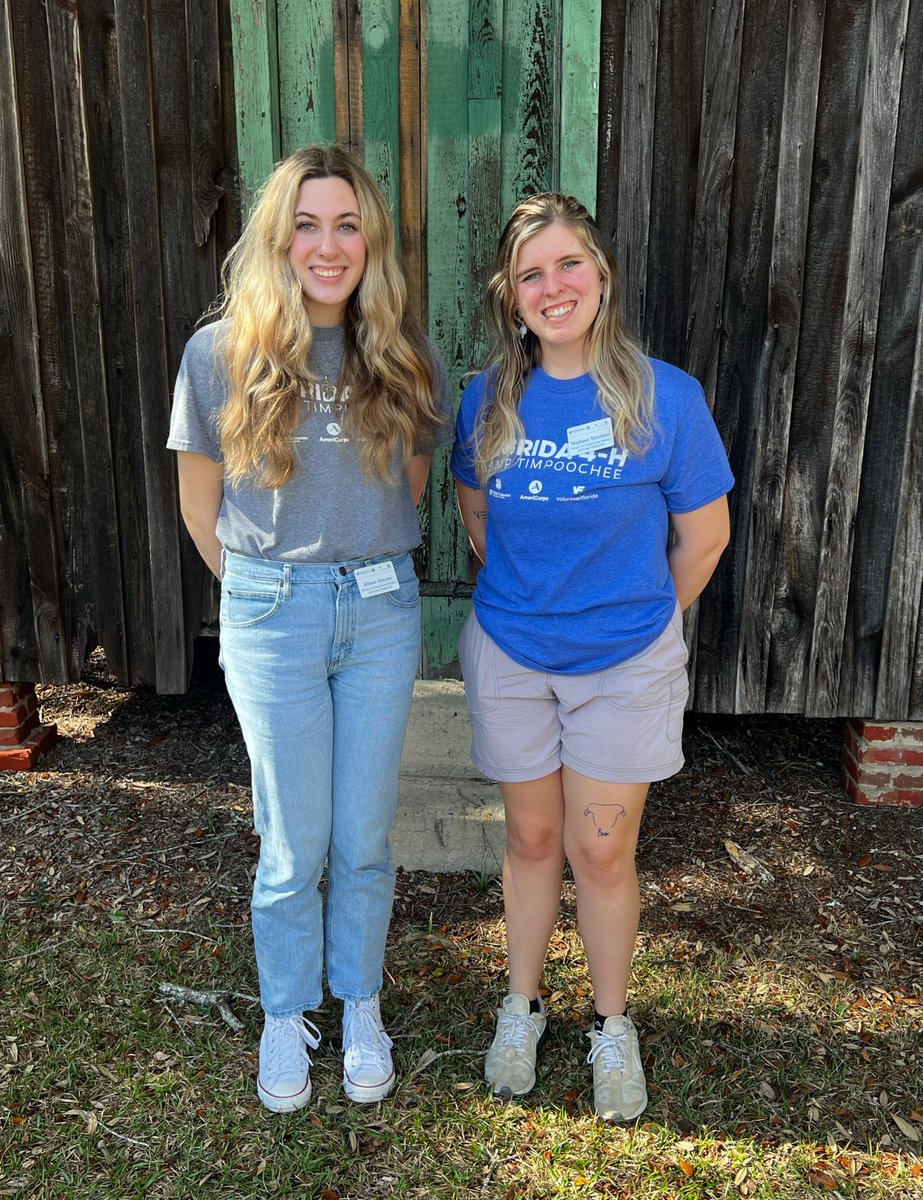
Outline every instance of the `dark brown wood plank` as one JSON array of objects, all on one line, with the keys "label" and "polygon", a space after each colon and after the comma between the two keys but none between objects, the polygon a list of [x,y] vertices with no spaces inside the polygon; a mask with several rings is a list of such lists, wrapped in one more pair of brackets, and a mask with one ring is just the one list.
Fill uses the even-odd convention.
[{"label": "dark brown wood plank", "polygon": [[650,231],[650,215],[660,7],[660,0],[639,0],[628,5],[626,19],[618,181],[618,202],[616,232],[616,251],[620,261],[624,320],[630,332],[639,337],[644,329]]},{"label": "dark brown wood plank", "polygon": [[807,663],[812,633],[817,583],[818,549],[821,538],[837,379],[835,348],[841,339],[845,296],[845,260],[853,206],[864,75],[866,71],[870,7],[862,0],[838,0],[835,16],[828,10],[824,30],[802,304],[802,315],[789,436],[789,448],[779,540],[784,550],[778,561],[766,691],[768,712],[803,712],[806,707]]},{"label": "dark brown wood plank", "polygon": [[[201,247],[208,243],[213,226],[213,218],[225,191],[221,181],[226,167],[223,130],[218,0],[199,0],[198,4],[184,5],[186,33],[186,84],[188,91],[189,167],[193,217],[192,231],[195,245]],[[153,12],[158,26],[162,23],[162,14],[158,5]]]},{"label": "dark brown wood plank", "polygon": [[[118,0],[115,14],[125,167],[125,188],[137,369],[136,385],[139,407],[146,526],[136,569],[146,576],[151,595],[153,662],[136,662],[136,670],[156,680],[158,692],[185,692],[188,677],[179,544],[179,516],[173,456],[165,447],[169,426],[170,380],[167,363],[164,270],[158,229],[192,232],[191,201],[188,190],[188,143],[172,141],[188,125],[185,79],[176,73],[176,64],[185,62],[182,2],[172,14],[162,5],[164,20],[149,30],[143,9],[133,0]],[[175,187],[164,187],[160,209],[155,137],[164,152],[163,177]],[[164,66],[155,94],[151,49]],[[170,282],[173,296],[189,276],[174,269]],[[181,181],[187,184],[185,212],[166,198],[170,193],[175,201],[181,194]],[[178,254],[168,252],[167,260],[176,267]],[[173,74],[164,64],[172,58]]]},{"label": "dark brown wood plank", "polygon": [[334,56],[336,133],[337,141],[347,146],[355,154],[362,158],[364,141],[363,126],[363,89],[361,0],[335,0],[334,15]]},{"label": "dark brown wood plank", "polygon": [[400,7],[399,40],[400,232],[402,261],[408,286],[408,306],[422,326],[426,328],[428,307],[425,246],[427,241],[426,132],[427,77],[424,28],[425,12],[419,0],[403,0]]},{"label": "dark brown wood plank", "polygon": [[[60,311],[56,278],[60,252],[60,208],[56,203],[53,114],[46,100],[50,85],[43,10],[6,4],[0,17],[0,76],[7,101],[0,119],[2,209],[5,214],[2,297],[3,363],[0,373],[4,465],[0,467],[3,538],[3,590],[21,588],[19,603],[0,603],[0,677],[66,682],[71,675],[70,649],[80,637],[67,617],[74,615],[63,586],[67,573],[56,510],[62,501],[60,444],[68,430],[60,424],[61,381]],[[32,674],[23,674],[34,655]],[[14,512],[22,523],[17,537]]]},{"label": "dark brown wood plank", "polygon": [[841,702],[847,713],[853,709],[850,690],[840,697],[840,673],[862,455],[868,410],[897,123],[909,0],[874,6],[871,19],[852,224],[850,232],[845,305],[836,384],[830,466],[827,483],[806,704],[811,715],[836,716]]},{"label": "dark brown wood plank", "polygon": [[[64,513],[65,529],[83,521],[89,528],[92,622],[98,644],[104,648],[110,670],[124,683],[130,679],[128,644],[129,624],[124,604],[119,479],[113,468],[113,440],[109,407],[111,375],[118,370],[118,341],[104,338],[101,253],[105,255],[110,245],[108,226],[99,226],[98,186],[91,169],[92,122],[106,119],[107,103],[94,104],[94,90],[85,95],[89,75],[106,68],[106,60],[86,54],[76,13],[55,4],[46,7],[66,246],[67,286],[75,369],[75,385],[88,511]],[[106,12],[87,14],[85,5],[80,19],[98,28],[106,29]],[[99,146],[94,157],[98,171],[112,188],[115,179],[106,169]]]},{"label": "dark brown wood plank", "polygon": [[[759,256],[758,263],[732,262],[728,295],[735,312],[729,315],[732,337],[740,316],[752,317],[753,335],[763,337],[749,363],[736,361],[730,347],[720,385],[735,410],[753,408],[755,430],[747,419],[739,443],[735,533],[730,553],[742,566],[734,710],[744,712],[764,711],[777,569],[781,553],[780,535],[791,416],[802,311],[802,294],[825,3],[819,2],[793,5],[789,9],[777,161],[764,162],[764,175],[750,183],[750,163],[742,163],[741,244],[752,245]],[[773,120],[772,98],[776,93],[763,72],[751,74],[756,65],[745,59],[741,100],[747,144],[752,145],[756,131],[749,123],[752,98],[746,81],[752,77],[758,86],[769,120]],[[752,194],[754,185],[763,193],[769,172],[775,172],[775,194],[771,215],[754,230],[750,222],[760,210],[759,197]],[[761,23],[747,40],[758,52],[764,72],[775,42]],[[743,290],[748,277],[767,295],[766,299]],[[746,445],[753,446],[752,466],[744,461]],[[728,678],[717,690],[726,695],[732,681]],[[766,244],[765,229],[771,220],[771,247]],[[771,132],[764,124],[763,139]]]},{"label": "dark brown wood plank", "polygon": [[556,15],[553,0],[534,0],[528,5],[520,3],[506,6],[504,20],[502,110],[502,167],[501,186],[502,208],[506,218],[517,203],[529,195],[548,190],[553,186],[556,136]]},{"label": "dark brown wood plank", "polygon": [[686,310],[690,293],[692,260],[689,251],[693,238],[697,176],[702,116],[702,103],[709,4],[706,0],[663,4],[659,28],[650,207],[652,250],[648,257],[645,314],[643,337],[652,354],[681,366],[685,359]]},{"label": "dark brown wood plank", "polygon": [[596,216],[597,222],[608,238],[614,242],[616,233],[621,150],[621,120],[625,66],[625,36],[627,0],[610,0],[602,5],[597,194]]}]

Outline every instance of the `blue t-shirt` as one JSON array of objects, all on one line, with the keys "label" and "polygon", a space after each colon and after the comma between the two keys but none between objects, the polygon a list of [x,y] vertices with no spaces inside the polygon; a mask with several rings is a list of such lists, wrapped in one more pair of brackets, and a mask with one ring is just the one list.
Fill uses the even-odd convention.
[{"label": "blue t-shirt", "polygon": [[[478,577],[473,603],[482,628],[514,661],[536,670],[569,675],[599,671],[638,655],[665,630],[676,608],[675,591],[667,560],[668,514],[694,511],[727,494],[734,482],[722,441],[707,406],[701,385],[684,371],[652,359],[655,384],[655,430],[645,453],[632,455],[615,446],[570,456],[567,429],[604,418],[591,375],[560,381],[536,367],[529,377],[519,410],[526,435],[507,458],[499,462],[487,484],[487,562]],[[466,388],[458,415],[451,467],[454,477],[471,488],[479,488],[470,440],[484,395],[486,372],[482,372]]]}]

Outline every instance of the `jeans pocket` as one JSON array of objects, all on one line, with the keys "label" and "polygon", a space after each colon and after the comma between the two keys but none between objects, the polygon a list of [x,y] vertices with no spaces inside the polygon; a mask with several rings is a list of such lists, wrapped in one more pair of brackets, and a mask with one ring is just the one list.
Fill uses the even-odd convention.
[{"label": "jeans pocket", "polygon": [[265,621],[277,611],[282,599],[282,585],[281,581],[272,589],[266,585],[259,589],[252,587],[248,588],[232,586],[225,581],[221,595],[220,624],[228,628],[241,628],[254,625]]},{"label": "jeans pocket", "polygon": [[[409,577],[405,578],[399,578],[400,587],[396,590],[384,593],[389,603],[401,609],[413,609],[419,607],[420,602],[419,591],[419,581],[411,565]],[[402,575],[406,572],[401,571]]]}]

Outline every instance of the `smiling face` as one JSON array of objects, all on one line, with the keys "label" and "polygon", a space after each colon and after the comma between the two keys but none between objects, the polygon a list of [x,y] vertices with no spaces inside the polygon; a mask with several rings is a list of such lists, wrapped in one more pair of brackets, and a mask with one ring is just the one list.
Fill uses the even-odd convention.
[{"label": "smiling face", "polygon": [[581,374],[587,370],[586,353],[587,336],[600,308],[604,279],[596,262],[579,236],[567,226],[555,222],[524,242],[517,255],[514,271],[516,303],[522,319],[540,342],[542,367],[550,374],[565,378]]},{"label": "smiling face", "polygon": [[309,318],[317,327],[331,327],[342,323],[348,300],[361,281],[365,269],[367,253],[358,201],[352,186],[338,175],[304,180],[299,187],[294,214],[294,237],[288,252],[289,262],[301,285]]}]

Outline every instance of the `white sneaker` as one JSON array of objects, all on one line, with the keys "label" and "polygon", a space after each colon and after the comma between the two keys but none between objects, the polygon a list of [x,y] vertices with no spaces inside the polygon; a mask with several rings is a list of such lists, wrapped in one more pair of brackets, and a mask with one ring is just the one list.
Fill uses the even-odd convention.
[{"label": "white sneaker", "polygon": [[317,1049],[321,1040],[320,1030],[300,1014],[284,1017],[276,1017],[266,1013],[260,1045],[257,1091],[262,1104],[272,1112],[288,1112],[301,1108],[309,1102],[311,1095],[310,1070],[311,1062],[306,1048]]},{"label": "white sneaker", "polygon": [[594,1107],[597,1115],[605,1121],[626,1122],[633,1120],[643,1112],[649,1102],[636,1029],[628,1015],[607,1017],[601,1032],[593,1028],[586,1034],[592,1045],[586,1061],[593,1066],[594,1092]]},{"label": "white sneaker", "polygon": [[395,1073],[390,1051],[393,1043],[384,1030],[380,1016],[379,997],[376,995],[365,999],[344,1001],[343,1022],[343,1087],[348,1098],[357,1103],[371,1103],[385,1099],[395,1083]]},{"label": "white sneaker", "polygon": [[548,1033],[545,1009],[539,996],[539,1012],[530,1012],[530,1000],[524,995],[513,993],[505,997],[501,1008],[497,1010],[498,1017],[495,1037],[485,1059],[485,1078],[492,1086],[493,1095],[505,1099],[528,1093],[535,1085],[537,1051],[547,1038]]}]

